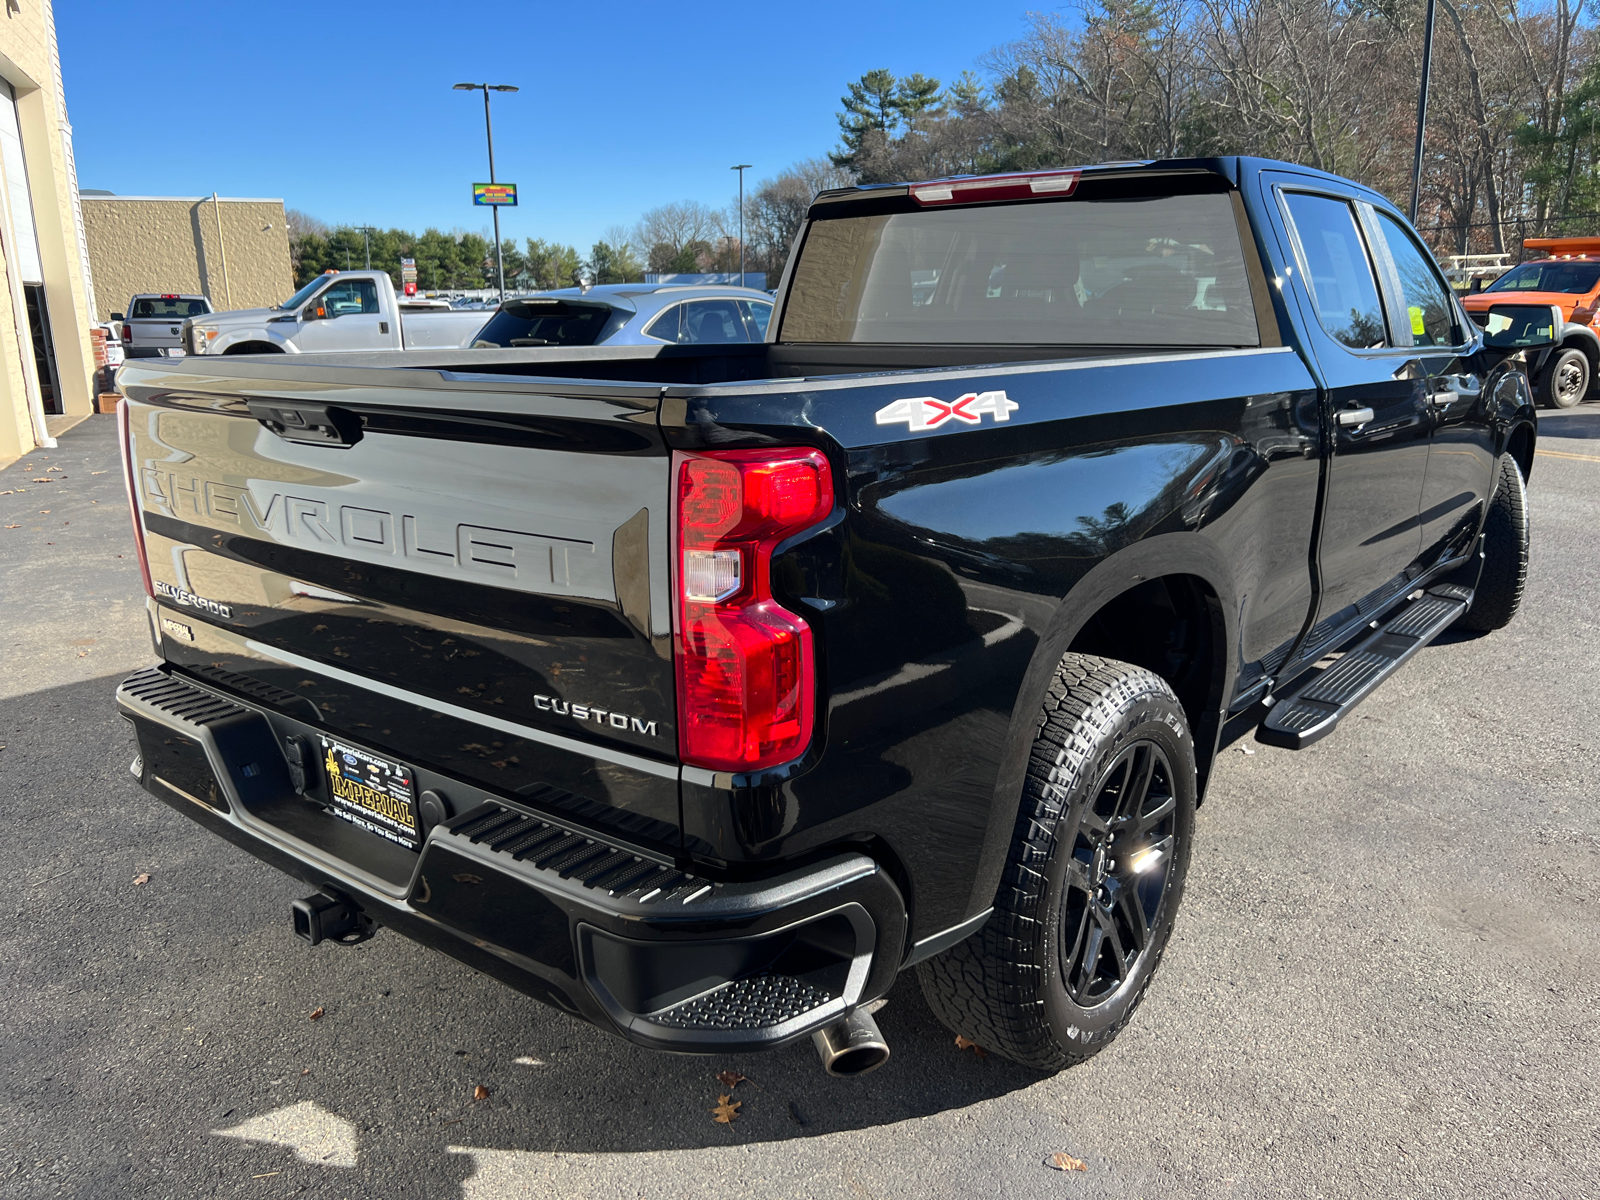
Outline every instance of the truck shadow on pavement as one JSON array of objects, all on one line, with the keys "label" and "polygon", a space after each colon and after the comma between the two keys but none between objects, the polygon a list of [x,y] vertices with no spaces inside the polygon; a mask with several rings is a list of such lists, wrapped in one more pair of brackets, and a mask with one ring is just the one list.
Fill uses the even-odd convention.
[{"label": "truck shadow on pavement", "polygon": [[[287,904],[308,889],[213,836],[141,790],[127,771],[134,744],[110,699],[118,677],[105,677],[0,701],[0,795],[11,831],[0,852],[20,914],[0,936],[0,956],[7,962],[14,1048],[0,1067],[18,1131],[46,1160],[55,1146],[91,1175],[89,1191],[142,1187],[131,1175],[179,1142],[189,1171],[239,1177],[275,1170],[310,1181],[330,1172],[402,1171],[410,1188],[386,1193],[435,1195],[472,1174],[471,1148],[582,1155],[747,1145],[869,1128],[977,1104],[1037,1084],[1044,1076],[989,1055],[960,1050],[924,1003],[913,974],[903,975],[877,1018],[894,1053],[880,1071],[855,1081],[826,1077],[808,1041],[770,1054],[696,1058],[662,1055],[637,1048],[519,995],[470,969],[387,932],[358,947],[308,947],[292,935]],[[741,1106],[732,1125],[717,1124],[711,1111],[726,1094]],[[734,1087],[716,1078],[728,1070],[748,1077]]]}]

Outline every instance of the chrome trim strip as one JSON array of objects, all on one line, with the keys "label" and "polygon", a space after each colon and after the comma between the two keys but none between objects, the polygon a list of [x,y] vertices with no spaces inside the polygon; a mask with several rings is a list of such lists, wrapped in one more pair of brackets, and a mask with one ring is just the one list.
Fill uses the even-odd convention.
[{"label": "chrome trim strip", "polygon": [[243,643],[252,652],[262,657],[311,672],[324,674],[354,687],[367,689],[394,699],[567,751],[585,755],[665,779],[678,780],[680,768],[675,764],[667,764],[519,724],[422,695],[246,638]]}]

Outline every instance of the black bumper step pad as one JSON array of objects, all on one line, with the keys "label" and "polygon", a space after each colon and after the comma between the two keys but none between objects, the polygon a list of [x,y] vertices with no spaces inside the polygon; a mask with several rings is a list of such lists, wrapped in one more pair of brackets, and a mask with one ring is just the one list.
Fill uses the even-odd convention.
[{"label": "black bumper step pad", "polygon": [[488,804],[462,816],[446,827],[450,836],[461,838],[542,870],[616,897],[635,900],[642,904],[658,904],[676,901],[688,905],[712,893],[714,885],[667,864],[498,804]]},{"label": "black bumper step pad", "polygon": [[125,680],[118,689],[123,697],[201,727],[218,723],[232,717],[252,715],[249,709],[231,701],[223,699],[153,668],[138,672]]},{"label": "black bumper step pad", "polygon": [[1416,598],[1346,652],[1335,664],[1308,678],[1295,693],[1280,698],[1256,731],[1257,741],[1289,749],[1303,749],[1333,732],[1340,720],[1471,606],[1472,590],[1456,585],[1440,585]]}]

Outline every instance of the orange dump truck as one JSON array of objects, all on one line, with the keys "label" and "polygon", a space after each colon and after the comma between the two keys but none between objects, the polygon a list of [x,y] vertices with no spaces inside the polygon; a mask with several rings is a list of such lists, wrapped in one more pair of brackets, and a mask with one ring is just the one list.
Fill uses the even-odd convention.
[{"label": "orange dump truck", "polygon": [[1600,302],[1600,237],[1567,237],[1524,239],[1523,252],[1543,254],[1512,267],[1481,292],[1461,298],[1464,308],[1476,317],[1497,303],[1548,304],[1559,307],[1566,321],[1560,345],[1549,355],[1533,380],[1537,400],[1548,407],[1569,408],[1585,400],[1600,373],[1600,338],[1590,326]]}]

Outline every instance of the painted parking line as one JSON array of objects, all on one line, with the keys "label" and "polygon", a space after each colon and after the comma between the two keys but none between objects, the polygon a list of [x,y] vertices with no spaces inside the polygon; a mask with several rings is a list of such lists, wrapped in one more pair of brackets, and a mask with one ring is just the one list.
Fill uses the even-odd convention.
[{"label": "painted parking line", "polygon": [[1539,456],[1545,456],[1593,462],[1600,462],[1600,456],[1589,455],[1543,449],[1536,449],[1535,454]]}]

